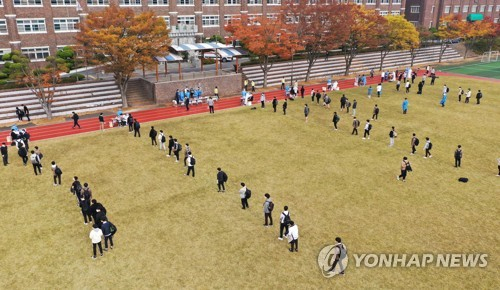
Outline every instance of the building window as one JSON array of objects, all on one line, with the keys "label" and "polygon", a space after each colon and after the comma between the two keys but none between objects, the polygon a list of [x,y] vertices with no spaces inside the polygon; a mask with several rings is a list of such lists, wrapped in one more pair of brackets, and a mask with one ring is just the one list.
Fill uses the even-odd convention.
[{"label": "building window", "polygon": [[460,9],[460,6],[456,5],[453,7],[453,13],[459,13]]},{"label": "building window", "polygon": [[194,0],[177,0],[177,4],[181,6],[187,6],[194,5]]},{"label": "building window", "polygon": [[[0,0],[0,7],[3,6],[3,0]],[[1,60],[1,59],[0,58],[0,60]]]},{"label": "building window", "polygon": [[77,32],[78,30],[77,26],[79,22],[79,18],[54,18],[54,28],[55,32]]},{"label": "building window", "polygon": [[497,5],[496,8],[496,12],[500,12],[500,5]]},{"label": "building window", "polygon": [[169,28],[170,26],[170,16],[159,16],[163,18],[166,24],[166,27]]},{"label": "building window", "polygon": [[450,12],[450,8],[452,7],[448,6],[445,6],[444,12],[445,14],[449,14]]},{"label": "building window", "polygon": [[76,0],[51,0],[51,6],[75,6],[76,4]]},{"label": "building window", "polygon": [[36,33],[46,33],[46,28],[45,19],[20,19],[16,20],[18,32],[21,34]]},{"label": "building window", "polygon": [[43,0],[14,0],[14,6],[43,6],[42,1]]},{"label": "building window", "polygon": [[218,5],[218,0],[202,0],[202,4],[205,5]]},{"label": "building window", "polygon": [[8,34],[7,24],[5,19],[0,19],[0,34],[4,34],[4,35]]},{"label": "building window", "polygon": [[391,15],[401,15],[400,11],[398,10],[393,10],[392,12],[391,10]]},{"label": "building window", "polygon": [[380,10],[379,15],[383,16],[387,16],[388,15],[388,11],[381,11]]},{"label": "building window", "polygon": [[109,0],[87,0],[87,5],[92,6],[108,6],[109,4]]},{"label": "building window", "polygon": [[120,0],[119,3],[122,6],[140,6],[141,4],[141,0]]},{"label": "building window", "polygon": [[366,0],[366,5],[375,5],[375,3],[376,5],[375,0]]},{"label": "building window", "polygon": [[4,62],[2,61],[3,55],[4,55],[11,52],[11,49],[9,48],[0,48],[0,62]]},{"label": "building window", "polygon": [[419,13],[420,11],[420,6],[410,6],[410,13]]},{"label": "building window", "polygon": [[488,5],[488,9],[487,10],[488,12],[492,12],[493,8],[493,5]]},{"label": "building window", "polygon": [[499,18],[494,18],[494,22],[493,20],[494,23],[499,23]]},{"label": "building window", "polygon": [[281,0],[267,0],[267,4],[270,5],[281,5]]},{"label": "building window", "polygon": [[248,4],[251,5],[260,5],[262,4],[262,0],[248,0]]},{"label": "building window", "polygon": [[26,55],[30,60],[37,61],[41,61],[45,60],[49,55],[50,57],[49,47],[33,47],[29,48],[22,48],[21,50],[22,54]]},{"label": "building window", "polygon": [[148,5],[151,6],[165,6],[169,4],[168,0],[148,0]]},{"label": "building window", "polygon": [[392,3],[395,4],[401,4],[401,0],[393,0]]},{"label": "building window", "polygon": [[355,4],[360,5],[362,4],[362,0],[354,0]]},{"label": "building window", "polygon": [[380,4],[389,4],[389,0],[380,0]]},{"label": "building window", "polygon": [[267,19],[272,20],[278,20],[278,15],[280,14],[276,13],[267,13],[266,16]]},{"label": "building window", "polygon": [[480,12],[485,12],[485,5],[480,5]]},{"label": "building window", "polygon": [[179,26],[181,24],[188,25],[194,25],[195,23],[195,16],[179,16],[177,21]]},{"label": "building window", "polygon": [[467,13],[469,10],[469,5],[464,5],[463,8],[463,13]]},{"label": "building window", "polygon": [[203,15],[202,18],[202,26],[205,27],[218,27],[219,25],[219,16],[217,15]]},{"label": "building window", "polygon": [[224,15],[224,25],[230,25],[233,21],[237,21],[241,20],[241,15],[237,14],[235,15]]},{"label": "building window", "polygon": [[238,5],[240,4],[240,0],[225,0],[225,4],[232,5]]},{"label": "building window", "polygon": [[431,9],[431,13],[434,13],[435,6],[432,6]]},{"label": "building window", "polygon": [[471,12],[477,12],[477,5],[472,5],[471,10]]},{"label": "building window", "polygon": [[433,22],[434,21],[430,21],[429,24],[429,29],[432,28]]}]

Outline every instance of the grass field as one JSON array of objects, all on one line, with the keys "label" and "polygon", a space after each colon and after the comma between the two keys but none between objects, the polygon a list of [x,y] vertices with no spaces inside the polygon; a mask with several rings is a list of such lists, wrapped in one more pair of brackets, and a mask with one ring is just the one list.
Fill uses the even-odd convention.
[{"label": "grass field", "polygon": [[[312,103],[309,123],[304,123],[303,106],[309,99],[290,102],[288,114],[272,113],[271,108],[252,110],[245,108],[143,124],[143,139],[134,138],[123,129],[37,142],[44,153],[45,175],[34,177],[31,166],[25,168],[12,149],[10,156],[12,165],[1,168],[0,231],[0,289],[241,289],[325,289],[335,287],[341,289],[454,289],[458,288],[491,289],[498,287],[500,243],[499,204],[500,178],[496,176],[496,158],[500,157],[498,135],[500,128],[500,86],[486,81],[441,77],[434,87],[425,86],[423,96],[409,94],[409,114],[403,115],[400,109],[405,94],[394,90],[394,84],[385,84],[382,98],[367,100],[365,87],[346,91],[349,98],[358,100],[358,115],[363,125],[376,102],[381,109],[380,119],[374,122],[371,141],[350,134],[352,118],[344,112],[340,113],[340,131],[333,131],[331,120],[334,109],[327,110]],[[323,278],[316,261],[319,250],[331,243],[336,236],[341,236],[349,249],[349,253],[485,253],[489,255],[487,268],[356,268],[351,260],[345,277]],[[118,226],[114,249],[96,260],[91,260],[90,225],[85,227],[74,197],[69,192],[72,175],[79,175],[81,182],[89,182],[96,198],[106,206],[110,220]],[[183,176],[186,169],[151,146],[147,133],[150,124],[190,144],[197,161],[197,178]],[[288,253],[286,241],[277,241],[279,226],[263,228],[262,202],[267,191],[277,204],[273,216],[276,222],[283,206],[288,204],[293,219],[300,228],[299,253]],[[482,105],[457,103],[455,93],[459,85],[483,90],[484,96]],[[410,137],[414,131],[422,141],[428,135],[434,144],[432,159],[422,159],[422,142],[416,155],[410,157]],[[249,210],[241,211],[238,191],[241,180],[253,191]],[[63,170],[63,187],[53,187],[48,163],[55,159]],[[402,156],[408,156],[414,170],[405,183],[396,180]],[[219,165],[229,174],[228,191],[217,194],[215,175]],[[453,153],[458,143],[464,148],[463,168],[453,168]],[[452,87],[446,108],[438,106],[443,82]],[[388,148],[390,126],[395,126],[399,134],[394,148]],[[333,96],[333,107],[337,108],[340,95],[337,91]],[[471,179],[467,185],[456,181],[462,176]]]},{"label": "grass field", "polygon": [[449,65],[439,66],[437,69],[444,72],[448,72],[469,75],[500,79],[500,60],[495,62],[485,63],[480,62],[466,63],[468,64]]}]

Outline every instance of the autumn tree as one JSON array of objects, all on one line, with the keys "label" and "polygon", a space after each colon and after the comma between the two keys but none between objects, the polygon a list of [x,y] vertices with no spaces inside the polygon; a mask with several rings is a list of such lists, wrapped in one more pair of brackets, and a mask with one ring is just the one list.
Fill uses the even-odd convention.
[{"label": "autumn tree", "polygon": [[116,5],[112,5],[101,11],[91,12],[80,26],[80,31],[75,38],[84,51],[88,51],[84,55],[92,55],[103,67],[106,72],[113,73],[116,82],[120,89],[124,108],[128,106],[126,96],[127,85],[135,69],[139,66],[149,67],[155,64],[154,56],[167,54],[171,41],[168,35],[169,31],[163,18],[155,16],[153,11],[145,11],[137,16],[131,8],[120,8]]},{"label": "autumn tree", "polygon": [[234,21],[229,25],[225,27],[226,31],[230,32],[234,38],[242,42],[245,48],[258,57],[260,67],[264,75],[264,81],[263,86],[267,88],[267,75],[273,65],[274,60],[277,56],[283,58],[289,58],[296,48],[297,42],[293,33],[288,32],[285,24],[279,19],[271,19],[259,17],[250,21],[245,16],[240,20]]},{"label": "autumn tree", "polygon": [[298,43],[306,53],[308,64],[305,81],[308,81],[312,67],[321,54],[341,46],[347,38],[347,31],[339,16],[342,11],[340,4],[336,3],[328,5],[321,1],[314,5],[310,5],[308,0],[290,0],[285,3],[284,13],[282,15],[287,23],[288,29],[296,34]]},{"label": "autumn tree", "polygon": [[461,21],[462,23],[461,15],[451,14],[442,18],[438,30],[434,34],[435,37],[440,40],[441,44],[440,45],[439,62],[442,62],[442,57],[448,47],[448,43],[450,43],[451,39],[455,39],[455,38],[459,37],[461,29]]},{"label": "autumn tree", "polygon": [[34,94],[41,105],[48,119],[52,119],[52,105],[54,101],[55,88],[61,79],[60,74],[68,70],[67,64],[63,59],[52,56],[47,57],[44,66],[41,62],[31,63],[29,58],[21,53],[20,51],[14,51],[11,53],[4,56],[3,60],[6,61],[6,66],[10,71],[9,77],[22,83]]},{"label": "autumn tree", "polygon": [[[495,43],[499,43],[500,37],[500,22],[496,22],[498,23],[492,23],[492,27],[488,34],[484,36],[484,38],[486,41],[487,47],[490,52],[495,45]],[[491,22],[491,19],[489,18],[484,19]]]},{"label": "autumn tree", "polygon": [[374,10],[368,10],[359,5],[351,4],[345,4],[340,6],[342,10],[339,17],[347,30],[347,37],[342,47],[342,51],[344,56],[346,68],[345,71],[345,75],[348,75],[353,60],[361,50],[374,46],[376,42],[373,35],[377,22],[378,17]]},{"label": "autumn tree", "polygon": [[489,19],[484,19],[486,20],[470,22],[468,21],[463,21],[459,24],[460,32],[460,37],[464,39],[465,52],[464,53],[464,59],[466,58],[468,53],[472,48],[478,39],[484,38],[491,34],[495,31],[495,27],[493,22]]},{"label": "autumn tree", "polygon": [[377,19],[375,38],[379,46],[381,59],[380,64],[380,70],[382,70],[385,57],[392,51],[399,50],[410,50],[411,58],[411,65],[413,65],[413,61],[416,55],[416,51],[420,45],[419,35],[414,25],[409,22],[402,16],[394,16],[383,17],[384,20]]}]

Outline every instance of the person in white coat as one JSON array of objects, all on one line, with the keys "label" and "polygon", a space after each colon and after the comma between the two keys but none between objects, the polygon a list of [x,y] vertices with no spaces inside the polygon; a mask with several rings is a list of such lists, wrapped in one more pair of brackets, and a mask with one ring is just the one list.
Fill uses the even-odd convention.
[{"label": "person in white coat", "polygon": [[291,252],[296,251],[294,252],[298,252],[298,243],[299,233],[298,226],[292,221],[291,220],[289,224],[290,226],[289,231],[287,237],[290,244],[290,248],[289,251]]},{"label": "person in white coat", "polygon": [[93,254],[92,258],[95,259],[96,259],[96,248],[99,247],[100,255],[103,256],[102,241],[103,233],[101,229],[99,228],[97,224],[94,224],[92,229],[89,235],[90,240],[91,239],[93,246]]},{"label": "person in white coat", "polygon": [[160,130],[160,134],[158,136],[159,150],[163,150],[166,151],[166,136],[164,134],[163,130]]},{"label": "person in white coat", "polygon": [[265,104],[266,98],[265,93],[261,93],[260,100],[261,104],[261,108],[265,108]]}]

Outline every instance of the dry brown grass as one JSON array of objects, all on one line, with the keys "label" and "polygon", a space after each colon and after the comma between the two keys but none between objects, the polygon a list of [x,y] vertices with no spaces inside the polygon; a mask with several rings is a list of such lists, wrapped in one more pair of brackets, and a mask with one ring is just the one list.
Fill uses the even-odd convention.
[{"label": "dry brown grass", "polygon": [[[364,88],[347,91],[349,99],[358,98],[358,115],[362,121],[370,114],[375,101],[381,108],[380,120],[374,123],[372,139],[368,141],[350,135],[351,117],[341,112],[340,131],[334,132],[331,125],[332,111],[312,104],[309,123],[303,123],[303,100],[289,102],[289,115],[273,114],[270,109],[251,111],[245,108],[151,123],[185,143],[189,142],[197,159],[197,178],[184,177],[185,168],[151,147],[148,138],[134,138],[121,129],[37,142],[46,155],[44,176],[34,177],[31,167],[24,168],[15,153],[11,152],[11,166],[2,168],[0,210],[2,218],[0,250],[0,289],[85,289],[98,288],[139,289],[154,288],[177,289],[222,289],[255,288],[259,289],[376,288],[493,288],[498,285],[499,223],[499,177],[495,177],[500,125],[499,85],[481,81],[440,78],[436,87],[425,87],[425,96],[410,95],[409,115],[401,115],[400,106],[404,93],[395,94],[393,85],[386,85],[382,99],[366,100]],[[316,263],[317,255],[323,246],[331,244],[336,236],[342,236],[351,253],[487,253],[489,264],[485,269],[407,268],[355,268],[352,261],[344,278],[324,279]],[[110,218],[119,228],[115,241],[116,248],[95,261],[91,259],[90,226],[84,226],[74,198],[68,191],[73,174],[90,183],[95,195],[108,209]],[[279,227],[263,228],[262,206],[266,191],[271,194],[276,204],[275,222],[284,204],[290,207],[293,219],[300,228],[300,253],[288,253],[286,241],[277,241]],[[457,104],[455,92],[460,83],[463,87],[482,88],[485,96],[482,106]],[[422,159],[422,143],[416,156],[409,156],[409,140],[412,132],[416,132],[422,142],[428,134],[434,143],[433,159]],[[415,168],[405,183],[395,181],[401,158],[407,155]],[[241,210],[237,191],[242,180],[253,190],[249,211]],[[64,171],[62,187],[53,188],[48,164],[54,158]],[[216,192],[215,173],[219,165],[229,174],[228,192],[221,194]],[[446,108],[439,108],[439,94],[444,80],[452,87]],[[453,168],[453,153],[457,144],[462,144],[464,150],[463,169]],[[390,126],[395,126],[399,134],[394,148],[387,148]],[[464,185],[456,181],[461,176],[470,177],[470,182]],[[333,106],[338,107],[339,93],[334,93]]]}]

